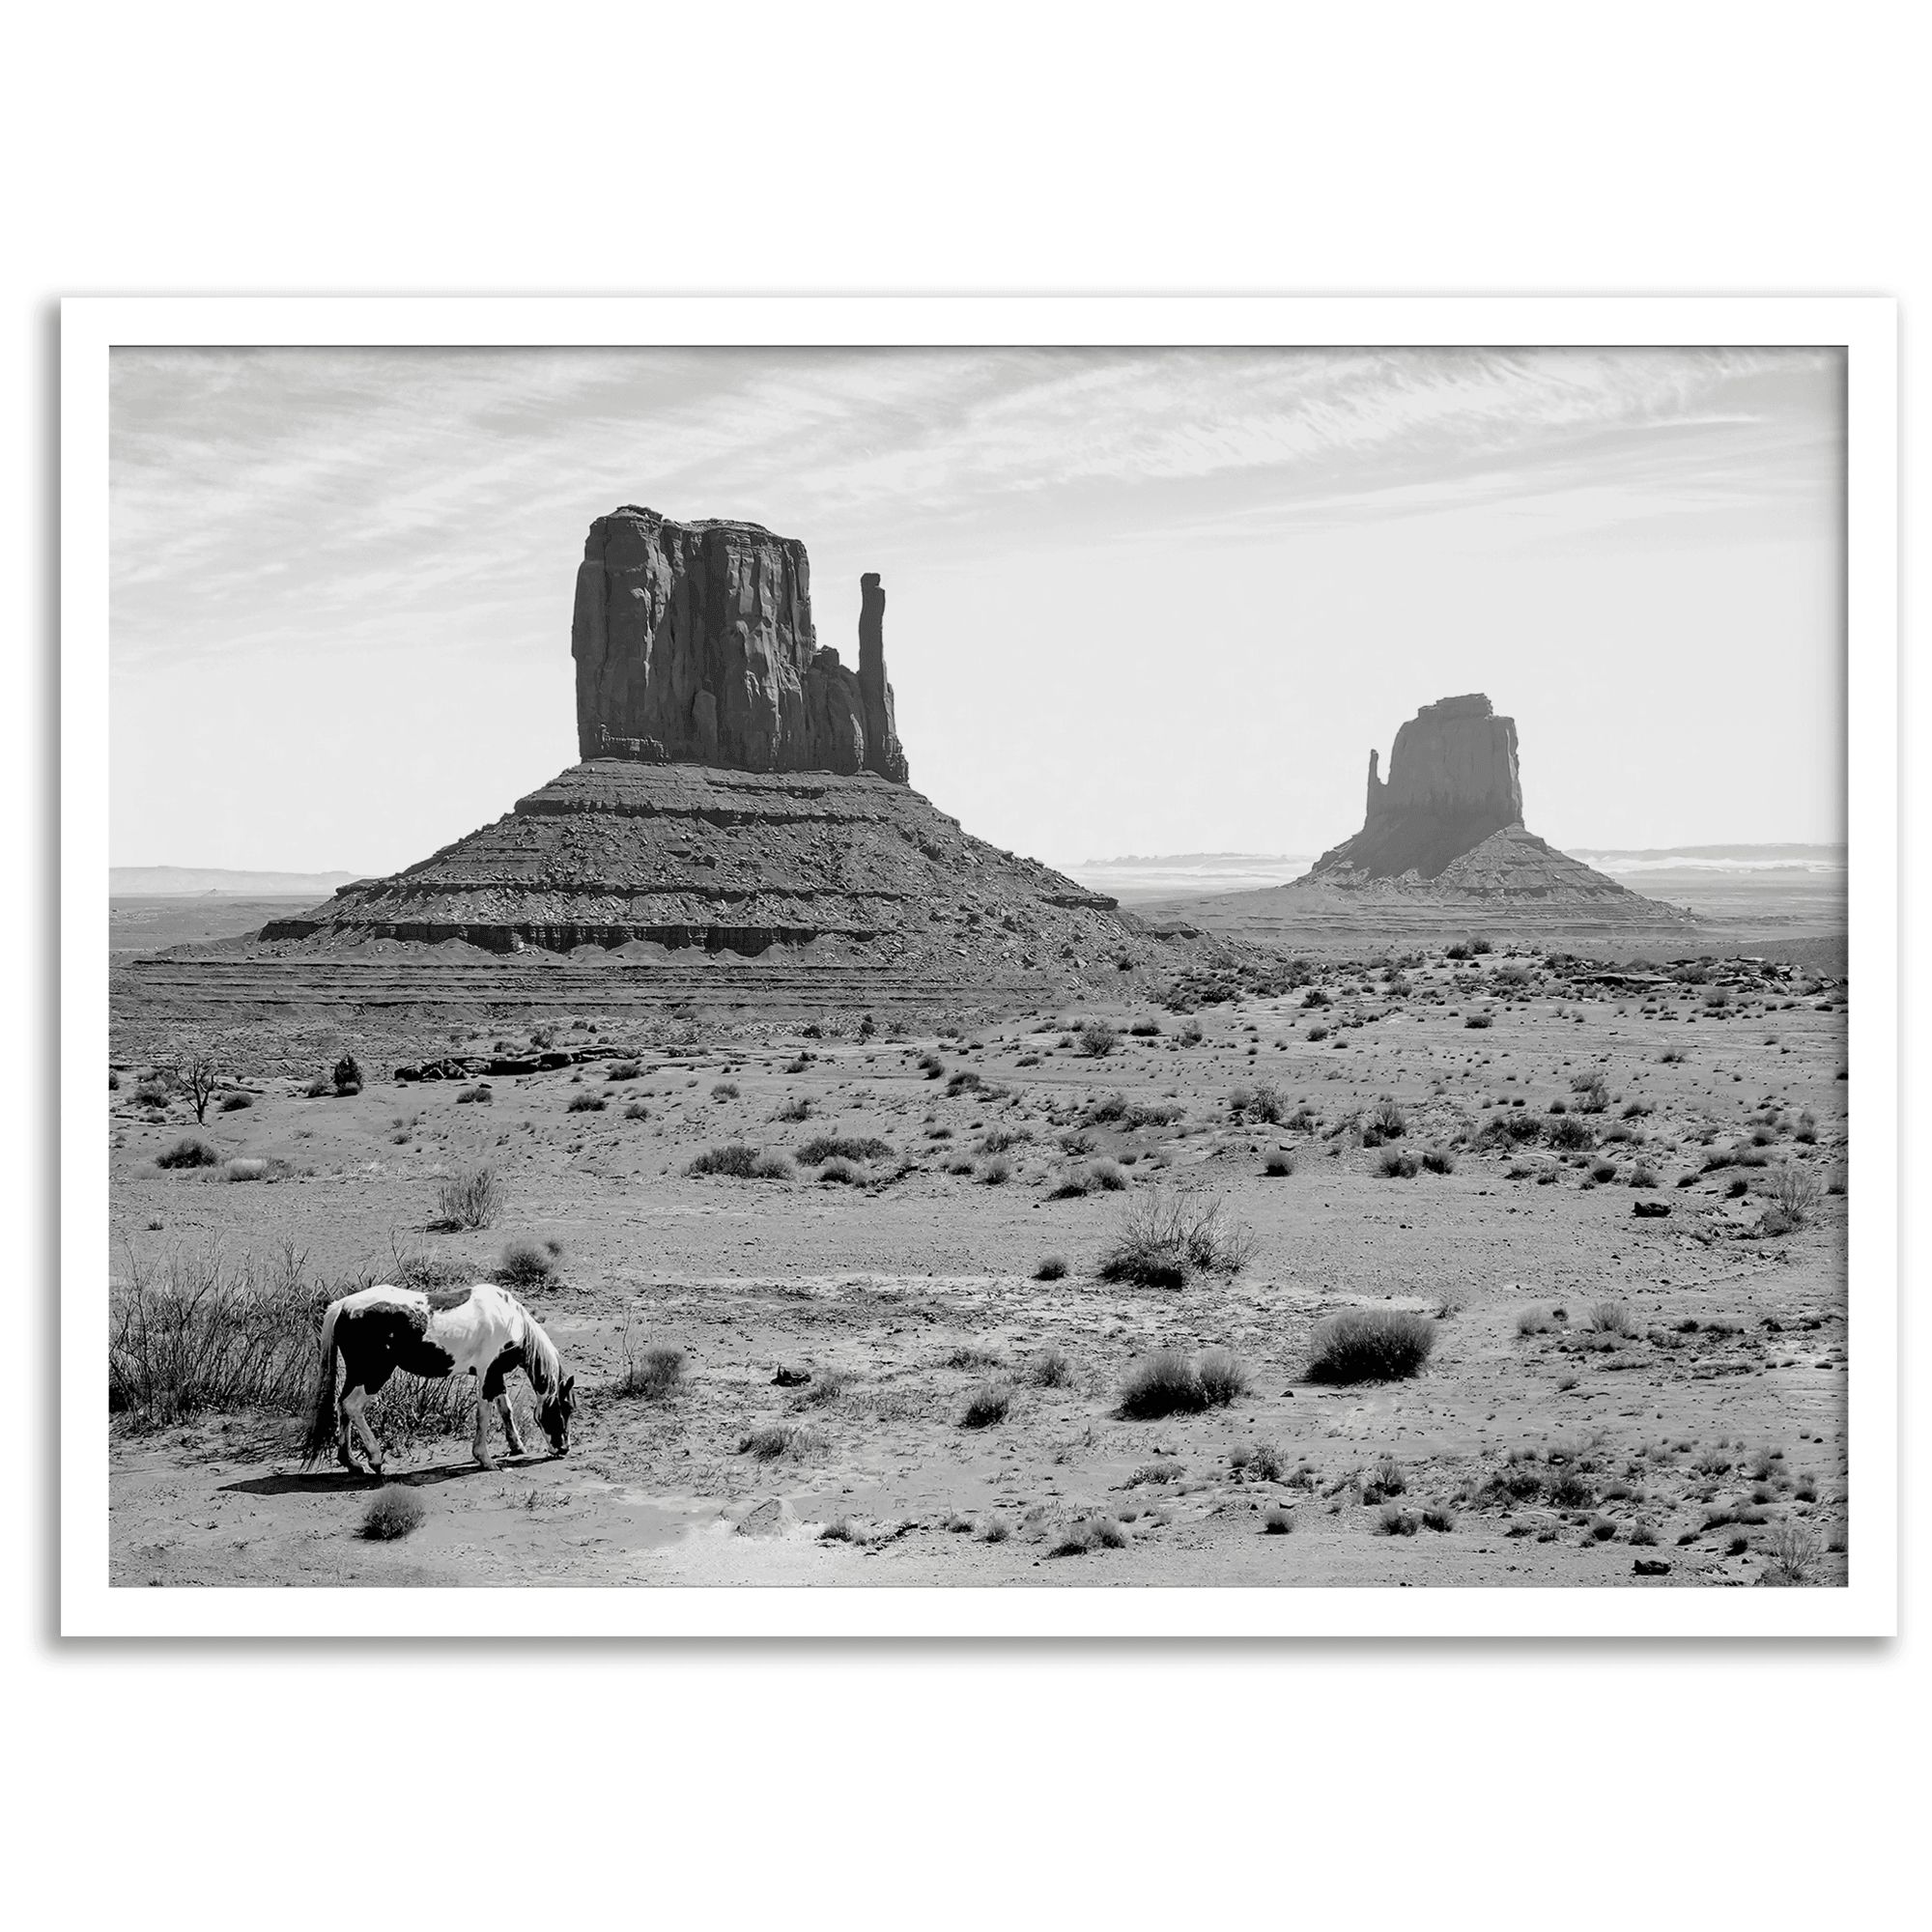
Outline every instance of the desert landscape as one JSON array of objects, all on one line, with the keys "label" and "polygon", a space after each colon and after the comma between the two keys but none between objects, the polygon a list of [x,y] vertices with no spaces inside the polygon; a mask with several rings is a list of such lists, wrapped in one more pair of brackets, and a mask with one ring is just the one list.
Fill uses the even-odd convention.
[{"label": "desert landscape", "polygon": [[[971,834],[913,788],[885,673],[881,580],[864,578],[857,672],[815,639],[804,546],[742,522],[684,525],[629,505],[592,524],[572,617],[580,760],[498,820],[393,875],[343,884],[327,900],[122,897],[112,909],[111,1574],[116,1584],[1833,1585],[1846,1577],[1847,991],[1842,919],[1828,886],[1780,901],[1775,880],[1703,913],[1634,891],[1526,831],[1516,723],[1477,693],[1424,702],[1371,769],[1362,830],[1289,884],[1147,900],[1133,907]],[[471,1387],[397,1376],[371,1405],[384,1477],[303,1456],[330,1298],[382,1283],[455,1299],[486,1280],[519,1297],[576,1378],[572,1451],[471,1459]]]}]

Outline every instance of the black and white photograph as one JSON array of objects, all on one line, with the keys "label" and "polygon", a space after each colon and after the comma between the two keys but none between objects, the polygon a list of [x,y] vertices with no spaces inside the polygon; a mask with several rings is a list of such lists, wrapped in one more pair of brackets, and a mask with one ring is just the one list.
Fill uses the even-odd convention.
[{"label": "black and white photograph", "polygon": [[1735,315],[1739,341],[808,343],[141,343],[106,347],[107,861],[104,1097],[104,1583],[135,1615],[213,1590],[271,1619],[322,1593],[504,1592],[545,1629],[544,1593],[619,1592],[593,1618],[679,1616],[674,1592],[818,1593],[1078,1594],[1181,1620],[1212,1594],[1284,1629],[1367,1591],[1556,1630],[1619,1599],[1705,1599],[1637,1616],[1850,1618],[1853,1582],[1889,1566],[1884,1520],[1855,1545],[1854,1382],[1851,1292],[1850,399],[1889,316],[1844,304],[1837,340],[1749,342],[1776,305]]}]

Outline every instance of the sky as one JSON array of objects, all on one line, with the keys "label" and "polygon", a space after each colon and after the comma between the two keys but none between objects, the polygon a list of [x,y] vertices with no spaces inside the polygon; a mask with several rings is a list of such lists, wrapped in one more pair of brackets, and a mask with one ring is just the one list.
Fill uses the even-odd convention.
[{"label": "sky", "polygon": [[1794,349],[116,349],[110,417],[110,862],[386,873],[493,820],[576,758],[569,616],[587,525],[623,502],[682,519],[748,519],[808,545],[817,636],[854,663],[861,572],[883,574],[887,662],[914,786],[981,838],[1064,867],[1131,853],[1323,851],[1360,827],[1368,755],[1427,701],[1479,690],[1518,722],[1526,825],[1558,846],[1640,847],[1844,838],[1844,367],[1837,351]]}]

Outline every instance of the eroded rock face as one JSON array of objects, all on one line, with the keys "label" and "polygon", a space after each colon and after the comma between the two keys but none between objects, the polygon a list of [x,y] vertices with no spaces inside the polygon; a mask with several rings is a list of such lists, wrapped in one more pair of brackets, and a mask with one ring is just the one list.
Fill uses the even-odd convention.
[{"label": "eroded rock face", "polygon": [[1370,753],[1364,830],[1317,863],[1316,873],[1344,867],[1365,878],[1391,878],[1413,872],[1425,881],[1437,877],[1452,862],[1501,830],[1521,824],[1522,807],[1515,720],[1496,716],[1488,696],[1477,694],[1447,698],[1426,706],[1400,727],[1392,746],[1387,781],[1379,777],[1378,753]]},{"label": "eroded rock face", "polygon": [[628,504],[592,524],[578,577],[572,637],[581,756],[694,762],[745,771],[869,771],[902,783],[910,775],[895,730],[881,641],[884,597],[875,574],[863,578],[859,671],[842,665],[837,650],[818,646],[811,616],[809,563],[804,545],[750,524],[720,520],[679,525],[646,508]]}]

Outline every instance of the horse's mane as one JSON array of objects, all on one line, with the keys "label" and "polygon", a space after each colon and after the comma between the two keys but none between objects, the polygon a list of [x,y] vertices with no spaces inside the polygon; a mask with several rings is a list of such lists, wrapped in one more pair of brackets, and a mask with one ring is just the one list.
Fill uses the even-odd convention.
[{"label": "horse's mane", "polygon": [[525,1332],[522,1350],[522,1364],[533,1389],[543,1398],[556,1393],[560,1380],[560,1361],[556,1350],[527,1308],[518,1300],[516,1304],[522,1315]]}]

